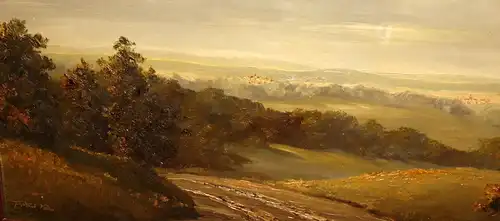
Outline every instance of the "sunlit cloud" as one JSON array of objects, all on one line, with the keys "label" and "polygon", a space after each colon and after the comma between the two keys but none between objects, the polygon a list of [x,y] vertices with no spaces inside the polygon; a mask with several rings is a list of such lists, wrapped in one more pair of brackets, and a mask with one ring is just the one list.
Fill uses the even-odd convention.
[{"label": "sunlit cloud", "polygon": [[358,23],[345,23],[343,24],[332,24],[322,25],[304,26],[300,28],[300,30],[333,35],[344,37],[345,41],[368,40],[377,41],[382,43],[409,43],[448,44],[465,44],[482,39],[481,34],[459,30],[452,30],[427,28],[415,26],[407,26],[395,24],[383,24],[379,25]]}]

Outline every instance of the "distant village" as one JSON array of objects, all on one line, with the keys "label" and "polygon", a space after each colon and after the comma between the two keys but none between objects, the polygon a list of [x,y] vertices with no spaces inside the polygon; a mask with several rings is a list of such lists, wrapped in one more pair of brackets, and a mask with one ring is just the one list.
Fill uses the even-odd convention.
[{"label": "distant village", "polygon": [[458,97],[457,99],[461,101],[466,104],[474,105],[483,104],[491,104],[491,99],[489,98],[479,98],[473,97],[470,93],[469,96]]},{"label": "distant village", "polygon": [[274,80],[272,78],[268,77],[259,76],[255,74],[251,75],[244,78],[247,79],[247,80],[249,84],[257,85],[266,84],[274,82]]}]

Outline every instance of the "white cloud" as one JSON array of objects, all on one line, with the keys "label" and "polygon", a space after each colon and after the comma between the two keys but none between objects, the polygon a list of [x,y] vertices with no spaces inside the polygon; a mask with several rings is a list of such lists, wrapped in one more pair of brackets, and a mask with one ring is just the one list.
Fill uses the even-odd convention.
[{"label": "white cloud", "polygon": [[[457,29],[446,29],[428,28],[420,26],[397,24],[382,24],[378,25],[365,23],[342,23],[338,24],[326,24],[303,26],[299,30],[336,36],[347,41],[373,41],[397,43],[416,44],[426,43],[427,44],[440,44],[463,45],[468,45],[488,38],[487,34],[479,32],[473,32]],[[490,39],[489,43],[495,43]]]}]

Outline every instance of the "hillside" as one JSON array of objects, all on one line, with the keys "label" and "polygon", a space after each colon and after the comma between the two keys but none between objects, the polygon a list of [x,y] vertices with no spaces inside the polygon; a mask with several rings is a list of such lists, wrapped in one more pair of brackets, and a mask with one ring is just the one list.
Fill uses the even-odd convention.
[{"label": "hillside", "polygon": [[[300,99],[290,101],[263,101],[266,107],[284,111],[291,111],[297,108],[309,110],[331,111],[332,110],[342,110],[356,117],[359,121],[363,122],[370,119],[375,119],[387,128],[394,129],[403,126],[414,128],[426,133],[430,137],[450,146],[462,150],[467,150],[477,148],[478,144],[478,139],[494,137],[500,134],[500,128],[496,127],[491,123],[478,116],[454,116],[432,108],[419,107],[407,108],[386,106],[378,104],[363,102],[354,102],[347,100],[325,97],[320,98]],[[491,114],[491,118],[500,116]]]},{"label": "hillside", "polygon": [[390,171],[417,168],[439,168],[439,166],[427,163],[417,162],[408,162],[394,161],[379,159],[368,159],[358,156],[340,151],[330,150],[332,151],[311,150],[283,145],[273,144],[270,149],[260,149],[242,148],[237,150],[243,155],[253,162],[243,165],[243,168],[236,170],[240,173],[251,175],[260,175],[268,179],[275,180],[298,179],[310,180],[334,178],[340,178],[359,175],[366,173],[385,171]]},{"label": "hillside", "polygon": [[242,77],[233,77],[209,79],[190,79],[190,76],[183,77],[175,73],[172,78],[178,81],[185,87],[195,90],[200,90],[208,87],[212,87],[224,89],[230,95],[261,101],[267,101],[271,100],[280,101],[291,101],[303,99],[318,98],[327,97],[346,100],[346,101],[371,103],[388,106],[392,106],[405,108],[424,107],[437,109],[450,114],[460,116],[472,115],[476,113],[462,101],[456,98],[439,97],[430,95],[415,93],[410,91],[398,92],[390,92],[375,88],[358,85],[343,85],[337,84],[324,80],[319,81],[295,79],[294,81],[288,80],[280,80],[253,75]]},{"label": "hillside", "polygon": [[388,215],[398,220],[419,221],[423,220],[438,221],[444,220],[465,221],[491,221],[498,220],[498,217],[492,217],[485,213],[474,212],[473,205],[483,195],[485,186],[491,183],[497,183],[500,179],[500,172],[486,171],[467,168],[457,168],[455,169],[444,169],[422,170],[418,169],[368,174],[342,179],[306,181],[294,180],[278,182],[276,186],[281,186],[313,195],[350,203],[374,212],[380,214]]},{"label": "hillside", "polygon": [[189,80],[179,75],[174,75],[173,78],[179,81],[182,86],[199,91],[207,87],[223,88],[230,95],[253,99],[263,103],[266,107],[282,111],[292,111],[298,108],[308,110],[332,111],[341,110],[356,117],[361,123],[371,118],[379,121],[383,126],[393,129],[403,126],[414,128],[426,133],[431,137],[457,149],[466,150],[478,147],[477,139],[493,137],[500,133],[500,128],[497,127],[498,116],[494,113],[495,107],[483,112],[487,105],[468,105],[456,99],[432,96],[409,92],[391,93],[378,89],[361,86],[349,87],[339,85],[309,86],[299,83],[275,82],[262,85],[249,85],[245,80],[231,79],[201,80],[203,79]]},{"label": "hillside", "polygon": [[[4,160],[6,197],[8,204],[8,217],[25,220],[39,220],[54,221],[79,220],[83,221],[92,220],[112,221],[135,220],[149,220],[180,216],[195,216],[194,203],[189,195],[166,180],[128,160],[106,155],[93,153],[78,149],[73,149],[57,154],[17,141],[2,140],[0,146],[0,152]],[[155,200],[159,200],[161,195],[169,200],[155,208]]]}]

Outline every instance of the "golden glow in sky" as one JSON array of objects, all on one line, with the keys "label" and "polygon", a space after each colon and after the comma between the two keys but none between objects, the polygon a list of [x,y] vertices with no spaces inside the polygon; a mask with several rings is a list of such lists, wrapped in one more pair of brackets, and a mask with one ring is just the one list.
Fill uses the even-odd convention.
[{"label": "golden glow in sky", "polygon": [[142,0],[90,0],[86,1],[68,0],[0,0],[0,19],[4,20],[16,17],[28,20],[30,29],[42,32],[52,40],[51,44],[70,45],[81,47],[108,47],[120,35],[127,36],[144,48],[185,52],[211,56],[234,56],[267,58],[295,62],[322,68],[347,68],[389,72],[418,73],[484,74],[500,76],[500,1],[496,0],[343,0]]}]

